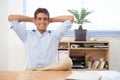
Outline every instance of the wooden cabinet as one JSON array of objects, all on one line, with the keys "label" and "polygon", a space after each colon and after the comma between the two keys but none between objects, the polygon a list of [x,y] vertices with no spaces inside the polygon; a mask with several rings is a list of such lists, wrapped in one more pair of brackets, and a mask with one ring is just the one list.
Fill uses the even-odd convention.
[{"label": "wooden cabinet", "polygon": [[[95,69],[100,70],[109,69],[109,42],[107,41],[73,41],[69,42],[65,41],[64,43],[63,41],[59,43],[59,47],[58,49],[59,51],[68,52],[68,54],[71,58],[73,62],[73,69],[84,69],[97,70]],[[62,53],[58,54],[61,55],[61,54]]]}]

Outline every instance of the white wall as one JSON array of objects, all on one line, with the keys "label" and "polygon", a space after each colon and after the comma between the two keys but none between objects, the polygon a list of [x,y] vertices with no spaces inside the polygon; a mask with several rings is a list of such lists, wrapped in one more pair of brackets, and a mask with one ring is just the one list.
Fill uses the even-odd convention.
[{"label": "white wall", "polygon": [[18,14],[22,14],[22,2],[23,4],[22,0],[1,0],[0,3],[0,20],[1,18],[0,23],[0,70],[23,70],[25,62],[25,51],[23,46],[24,46],[22,42],[21,42],[13,31],[9,29],[10,23],[8,21],[8,15],[13,13],[16,14],[16,13]]},{"label": "white wall", "polygon": [[111,67],[110,65],[111,69],[118,70],[120,71],[120,61],[119,63],[120,59],[120,37],[118,38],[117,36],[116,38],[112,37],[113,38],[109,38],[110,42],[110,63]]},{"label": "white wall", "polygon": [[[8,70],[24,70],[25,62],[25,53],[26,55],[24,45],[20,40],[17,35],[16,35],[12,29],[9,29],[8,40],[8,48],[9,46],[8,55]],[[24,0],[17,0],[11,1],[13,0],[8,0],[8,6],[9,4],[8,10],[8,14],[23,14],[23,3],[22,5],[23,1]]]},{"label": "white wall", "polygon": [[7,28],[8,24],[7,18],[8,10],[8,4],[7,6],[8,1],[6,0],[1,0],[0,3],[0,70],[4,70],[8,69],[8,26]]},{"label": "white wall", "polygon": [[[0,17],[1,21],[0,22],[0,70],[24,70],[25,60],[26,59],[25,50],[23,43],[22,43],[14,32],[8,28],[10,26],[7,20],[7,18],[8,14],[12,14],[13,13],[22,14],[22,0],[13,0],[15,1],[9,0],[1,0],[0,3],[0,11],[1,9]],[[102,39],[111,41],[110,42],[110,69],[117,70],[119,70],[120,72],[120,62],[119,64],[120,58],[118,57],[120,57],[119,53],[120,51],[119,46],[120,48],[120,37],[97,37],[97,39]],[[63,38],[63,40],[70,40],[75,38],[73,38],[69,37],[71,38]]]}]

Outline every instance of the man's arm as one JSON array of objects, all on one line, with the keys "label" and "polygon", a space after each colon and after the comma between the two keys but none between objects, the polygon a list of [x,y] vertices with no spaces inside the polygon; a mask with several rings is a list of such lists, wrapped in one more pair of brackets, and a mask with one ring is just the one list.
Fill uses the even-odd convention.
[{"label": "man's arm", "polygon": [[22,15],[10,15],[9,14],[8,19],[11,23],[11,21],[18,20],[20,22],[34,22],[34,18],[32,17],[30,17]]},{"label": "man's arm", "polygon": [[[32,17],[30,17],[22,15],[9,15],[8,18],[9,21],[19,20],[17,21],[21,22],[34,22],[34,18]],[[63,16],[59,16],[51,18],[50,17],[50,22],[64,22],[66,20],[70,20],[72,23],[74,21],[74,17],[69,15],[65,15]]]},{"label": "man's arm", "polygon": [[74,17],[70,15],[66,15],[62,16],[59,16],[51,18],[50,17],[50,22],[64,22],[66,20],[70,20],[72,23],[74,21]]}]

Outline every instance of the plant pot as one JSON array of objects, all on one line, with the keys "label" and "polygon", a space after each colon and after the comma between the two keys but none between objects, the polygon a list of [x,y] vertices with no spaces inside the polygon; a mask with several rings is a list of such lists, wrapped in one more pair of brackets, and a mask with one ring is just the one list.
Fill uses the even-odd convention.
[{"label": "plant pot", "polygon": [[86,37],[87,31],[86,29],[76,29],[74,30],[75,34],[75,41],[86,41]]}]

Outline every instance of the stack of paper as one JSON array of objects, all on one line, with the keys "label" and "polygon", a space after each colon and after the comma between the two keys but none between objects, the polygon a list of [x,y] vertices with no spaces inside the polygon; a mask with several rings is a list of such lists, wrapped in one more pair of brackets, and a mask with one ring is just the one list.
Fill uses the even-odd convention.
[{"label": "stack of paper", "polygon": [[101,80],[101,75],[96,72],[86,71],[73,71],[72,74],[67,77],[66,80]]},{"label": "stack of paper", "polygon": [[99,73],[97,74],[100,74],[102,76],[102,80],[120,80],[120,72],[116,71],[109,70],[107,71],[95,71]]},{"label": "stack of paper", "polygon": [[69,56],[68,53],[68,51],[64,50],[59,50],[58,53],[59,53],[58,56],[58,60],[64,59],[64,58],[66,55]]}]

